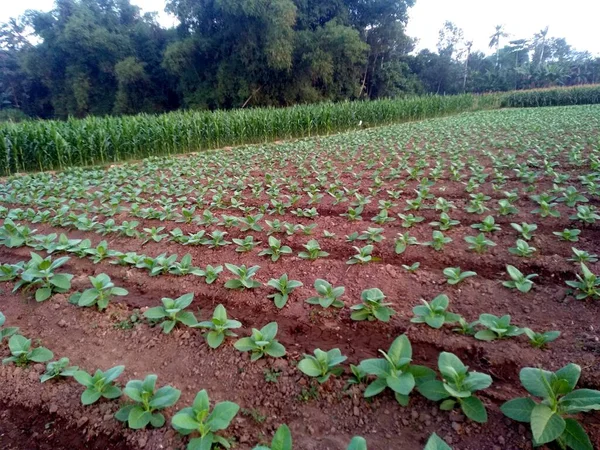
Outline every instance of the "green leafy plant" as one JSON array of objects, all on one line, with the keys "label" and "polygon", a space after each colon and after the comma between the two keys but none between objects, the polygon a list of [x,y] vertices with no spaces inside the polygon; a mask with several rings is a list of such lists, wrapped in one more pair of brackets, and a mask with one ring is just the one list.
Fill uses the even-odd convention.
[{"label": "green leafy plant", "polygon": [[354,436],[351,440],[347,448],[347,450],[367,450],[367,443],[365,439],[363,437],[359,436]]},{"label": "green leafy plant", "polygon": [[432,240],[423,243],[422,245],[431,246],[434,250],[439,251],[443,250],[446,244],[453,242],[451,238],[446,236],[440,231],[434,230],[432,234]]},{"label": "green leafy plant", "polygon": [[247,236],[243,239],[239,239],[233,238],[232,241],[239,246],[235,250],[241,253],[246,253],[252,251],[253,248],[261,243],[260,241],[254,241],[254,236]]},{"label": "green leafy plant", "polygon": [[417,271],[418,270],[420,266],[420,262],[416,262],[410,265],[404,265],[403,263],[402,267],[409,272],[413,273]]},{"label": "green leafy plant", "polygon": [[449,304],[449,298],[444,294],[440,294],[429,303],[425,300],[421,298],[422,305],[415,306],[412,313],[416,316],[411,319],[411,323],[425,323],[431,327],[437,329],[441,328],[446,323],[454,323],[458,321],[460,316],[451,312],[447,311]]},{"label": "green leafy plant", "polygon": [[418,245],[418,242],[416,238],[411,236],[409,232],[403,233],[405,234],[398,233],[397,237],[395,240],[395,253],[400,254],[404,253],[408,246],[413,245]]},{"label": "green leafy plant", "polygon": [[590,262],[588,263],[593,263],[598,261],[598,255],[590,253],[584,250],[579,250],[573,247],[572,246],[572,251],[574,256],[568,259],[569,261],[581,263]]},{"label": "green leafy plant", "polygon": [[142,429],[151,424],[154,428],[162,427],[165,423],[165,418],[163,414],[157,411],[174,405],[179,399],[181,391],[171,386],[166,386],[156,389],[157,375],[147,375],[144,380],[129,380],[122,392],[133,401],[133,404],[128,404],[121,407],[115,414],[115,418],[122,422],[127,422],[129,428],[134,429]]},{"label": "green leafy plant", "polygon": [[475,335],[475,338],[479,340],[488,341],[518,336],[524,333],[524,329],[518,327],[510,324],[511,316],[507,315],[500,317],[490,314],[484,314],[486,313],[480,315],[478,323],[487,329],[478,331]]},{"label": "green leafy plant", "polygon": [[272,322],[264,326],[261,330],[253,328],[251,336],[242,338],[235,342],[234,347],[241,352],[251,351],[251,361],[255,361],[266,355],[274,357],[281,357],[286,354],[285,347],[275,339],[278,329],[278,325],[276,322]]},{"label": "green leafy plant", "polygon": [[591,272],[587,266],[583,263],[581,263],[581,275],[576,273],[576,280],[570,280],[565,283],[576,290],[575,298],[579,300],[583,300],[587,298],[598,299],[600,298],[600,277]]},{"label": "green leafy plant", "polygon": [[215,443],[227,449],[230,449],[230,443],[224,438],[216,433],[227,428],[240,409],[239,405],[228,401],[217,403],[211,411],[209,397],[206,390],[201,390],[196,396],[192,406],[184,408],[175,414],[172,419],[172,425],[178,432],[184,435],[188,435],[194,432],[198,433],[200,437],[192,438],[187,445],[187,450],[210,450]]},{"label": "green leafy plant", "polygon": [[0,311],[0,344],[6,338],[14,335],[19,331],[19,327],[4,327],[5,321],[6,323],[6,318],[4,314]]},{"label": "green leafy plant", "polygon": [[496,246],[496,243],[486,237],[484,233],[480,233],[479,235],[475,236],[467,236],[463,238],[469,244],[468,249],[472,250],[479,254],[482,254],[488,251],[490,247]]},{"label": "green leafy plant", "polygon": [[460,221],[452,219],[450,217],[446,212],[442,212],[438,221],[434,221],[429,224],[430,226],[439,228],[439,230],[444,231],[450,230],[451,228],[460,224]]},{"label": "green leafy plant", "polygon": [[455,354],[443,352],[438,357],[438,368],[442,376],[442,381],[436,380],[430,380],[418,385],[419,392],[429,400],[436,401],[444,400],[439,407],[443,410],[451,410],[458,404],[465,415],[472,420],[481,423],[487,422],[487,411],[481,400],[474,395],[476,391],[488,388],[492,383],[492,379],[489,375],[470,371]]},{"label": "green leafy plant", "polygon": [[524,332],[530,340],[530,344],[534,347],[539,348],[544,348],[548,343],[552,342],[557,339],[561,335],[560,331],[549,331],[541,333],[536,332],[529,328],[523,328]]},{"label": "green leafy plant", "polygon": [[516,247],[512,247],[508,249],[509,253],[522,257],[530,257],[538,250],[534,247],[529,245],[526,241],[521,239],[517,239],[516,243]]},{"label": "green leafy plant", "polygon": [[530,224],[523,222],[522,224],[510,223],[511,227],[521,234],[522,238],[526,240],[530,240],[533,238],[533,234],[535,230],[539,227],[535,224]]},{"label": "green leafy plant", "polygon": [[90,275],[89,280],[93,287],[82,292],[73,294],[69,300],[72,303],[76,304],[81,307],[90,307],[96,305],[100,311],[104,310],[108,306],[109,302],[113,296],[124,296],[128,294],[128,291],[120,287],[116,287],[108,275],[102,273],[95,277]]},{"label": "green leafy plant", "polygon": [[298,369],[310,377],[316,377],[319,383],[325,383],[333,375],[338,376],[343,373],[343,368],[338,366],[348,358],[342,355],[340,350],[336,348],[328,351],[323,351],[317,348],[314,352],[314,356],[312,355],[305,354],[303,359],[298,364]]},{"label": "green leafy plant", "polygon": [[379,320],[387,323],[395,312],[389,305],[393,303],[384,303],[385,296],[381,290],[377,288],[362,290],[361,297],[362,303],[351,307],[352,312],[351,317],[352,320],[361,321],[366,320],[370,321]]},{"label": "green leafy plant", "polygon": [[191,327],[197,324],[197,320],[193,312],[184,310],[192,303],[194,296],[193,292],[181,296],[176,299],[166,298],[161,299],[163,305],[151,308],[144,312],[144,317],[155,322],[161,320],[160,326],[166,334],[170,333],[178,323]]},{"label": "green leafy plant", "polygon": [[343,308],[344,304],[340,299],[346,290],[343,286],[335,287],[325,280],[321,279],[316,279],[314,285],[314,287],[317,292],[318,296],[307,299],[306,302],[313,305],[319,305],[324,308],[327,308],[331,306],[335,308]]},{"label": "green leafy plant", "polygon": [[223,266],[219,265],[214,267],[208,264],[205,269],[199,269],[197,275],[205,278],[205,282],[208,284],[214,283],[217,279],[219,275],[223,270]]},{"label": "green leafy plant", "polygon": [[79,370],[78,366],[69,366],[70,362],[68,358],[64,357],[56,361],[49,362],[46,367],[45,373],[41,375],[40,380],[43,383],[49,380],[54,379],[60,377],[72,377]]},{"label": "green leafy plant", "polygon": [[496,231],[500,231],[501,227],[495,223],[495,220],[493,216],[489,215],[480,223],[471,225],[471,227],[485,233],[495,232]]},{"label": "green leafy plant", "polygon": [[8,344],[11,356],[3,359],[1,363],[6,364],[14,363],[18,366],[25,366],[31,362],[35,362],[39,363],[48,361],[53,358],[53,353],[45,347],[41,347],[32,348],[32,341],[19,334],[13,334],[9,339]]},{"label": "green leafy plant", "polygon": [[554,235],[559,237],[560,240],[565,241],[572,242],[576,242],[579,240],[579,236],[581,232],[579,229],[565,229],[561,232],[553,232]]},{"label": "green leafy plant", "polygon": [[579,413],[595,410],[600,410],[600,391],[588,389],[575,389],[581,374],[581,367],[571,363],[554,372],[536,368],[525,367],[520,372],[520,379],[523,386],[534,398],[528,397],[516,398],[508,401],[501,406],[502,412],[508,417],[519,422],[530,423],[534,446],[538,446],[555,441],[563,449],[570,448],[574,450],[593,450],[593,445],[584,429],[573,416]]},{"label": "green leafy plant", "polygon": [[435,433],[432,433],[427,442],[426,445],[423,450],[452,450],[452,448],[443,440]]},{"label": "green leafy plant", "polygon": [[292,450],[292,438],[291,433],[289,428],[286,424],[282,424],[277,429],[271,442],[270,446],[258,445],[252,450]]},{"label": "green leafy plant", "polygon": [[353,246],[357,253],[350,258],[347,262],[348,265],[361,264],[365,264],[373,260],[372,254],[374,247],[373,245],[368,245],[361,247]]},{"label": "green leafy plant", "polygon": [[521,293],[526,293],[530,291],[534,284],[531,280],[539,275],[535,274],[531,274],[526,276],[515,267],[511,265],[507,265],[506,268],[511,280],[503,282],[503,286],[513,289],[518,289]]},{"label": "green leafy plant", "polygon": [[231,289],[250,289],[260,287],[261,283],[251,278],[257,273],[261,266],[253,266],[248,269],[245,265],[239,266],[234,265],[229,263],[225,263],[225,267],[233,274],[238,277],[230,280],[225,283],[225,287]]},{"label": "green leafy plant", "polygon": [[276,307],[280,309],[284,307],[287,302],[289,298],[289,294],[297,288],[303,286],[302,282],[295,280],[289,280],[287,274],[283,274],[279,279],[272,279],[268,281],[267,285],[277,290],[278,292],[268,295],[268,298],[273,298]]},{"label": "green leafy plant", "polygon": [[258,256],[263,256],[267,255],[270,256],[272,261],[275,262],[282,256],[292,254],[292,249],[288,246],[282,245],[281,241],[273,236],[269,236],[268,243],[269,247],[259,252]]},{"label": "green leafy plant", "polygon": [[312,239],[302,246],[307,250],[299,253],[298,256],[303,259],[314,260],[325,257],[329,256],[329,253],[321,250],[321,247],[317,240]]},{"label": "green leafy plant", "polygon": [[380,358],[368,359],[361,361],[359,366],[361,370],[368,374],[377,377],[367,387],[364,393],[365,398],[372,397],[380,393],[388,387],[394,392],[396,400],[403,406],[407,406],[409,401],[409,396],[416,385],[436,378],[435,372],[424,366],[412,365],[412,347],[407,335],[401,335],[394,340],[387,353],[382,350],[378,350],[384,358]]},{"label": "green leafy plant", "polygon": [[467,278],[472,277],[477,275],[477,273],[472,271],[468,271],[462,272],[460,267],[450,267],[444,269],[443,272],[447,279],[447,283],[451,285],[457,284],[463,281]]},{"label": "green leafy plant", "polygon": [[402,214],[398,214],[398,215],[403,222],[402,223],[402,227],[406,228],[410,228],[418,223],[422,222],[426,219],[425,218],[421,216],[416,216],[412,214],[408,214],[406,215]]},{"label": "green leafy plant", "polygon": [[73,376],[75,380],[86,388],[81,396],[81,401],[83,405],[89,405],[94,403],[103,397],[107,399],[114,399],[120,397],[122,393],[120,388],[113,383],[124,371],[125,367],[121,365],[109,369],[104,372],[99,369],[95,372],[93,376],[82,370],[76,371]]},{"label": "green leafy plant", "polygon": [[227,313],[225,307],[220,303],[214,310],[212,318],[208,321],[202,321],[192,326],[196,328],[203,328],[209,330],[206,334],[206,339],[209,346],[214,349],[219,347],[223,342],[226,337],[237,337],[237,335],[230,330],[240,328],[242,325],[240,321],[228,319]]},{"label": "green leafy plant", "polygon": [[468,322],[465,318],[459,316],[458,321],[458,327],[454,327],[452,331],[465,335],[473,336],[477,333],[476,327],[479,323],[479,321]]},{"label": "green leafy plant", "polygon": [[51,257],[43,258],[35,253],[31,253],[31,260],[25,264],[24,269],[20,274],[20,280],[14,285],[13,293],[22,287],[26,290],[35,289],[35,298],[38,303],[47,300],[55,293],[63,293],[68,291],[71,287],[71,281],[74,275],[54,272],[71,258],[67,257],[62,257],[52,261]]}]

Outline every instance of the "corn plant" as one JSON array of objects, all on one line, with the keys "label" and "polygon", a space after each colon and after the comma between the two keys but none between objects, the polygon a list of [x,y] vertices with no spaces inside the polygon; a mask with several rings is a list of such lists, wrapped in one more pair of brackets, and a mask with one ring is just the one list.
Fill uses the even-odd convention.
[{"label": "corn plant", "polygon": [[292,254],[292,249],[288,246],[282,245],[281,241],[273,236],[269,236],[268,241],[269,247],[259,252],[258,256],[270,256],[272,261],[275,262],[282,256]]},{"label": "corn plant", "polygon": [[508,249],[509,253],[522,257],[531,257],[535,253],[537,249],[535,247],[531,246],[525,241],[521,239],[517,239],[516,246]]},{"label": "corn plant", "polygon": [[452,238],[446,236],[440,231],[434,230],[432,234],[432,240],[422,243],[422,245],[427,246],[431,246],[434,250],[438,251],[442,251],[445,246],[449,243],[452,242]]},{"label": "corn plant", "polygon": [[19,327],[4,327],[5,321],[6,323],[6,318],[4,314],[0,311],[0,344],[6,338],[14,335],[19,331]]},{"label": "corn plant", "polygon": [[291,433],[289,427],[285,424],[281,424],[278,428],[275,433],[271,442],[270,446],[259,445],[253,448],[253,450],[292,450],[292,440]]},{"label": "corn plant", "polygon": [[407,406],[409,401],[409,396],[415,386],[429,380],[435,379],[436,375],[434,371],[424,366],[412,365],[412,347],[407,335],[401,335],[394,340],[387,353],[382,350],[378,351],[383,355],[383,359],[380,358],[368,359],[361,361],[359,366],[366,374],[375,376],[377,378],[368,385],[364,393],[364,397],[369,398],[379,394],[387,388],[391,389],[394,393],[396,400],[403,406]]},{"label": "corn plant", "polygon": [[413,311],[414,316],[411,320],[412,323],[425,323],[431,327],[437,329],[441,328],[445,323],[449,323],[449,324],[457,322],[460,316],[451,312],[447,311],[449,304],[449,298],[444,294],[440,294],[429,303],[425,300],[421,298],[422,305],[414,306]]},{"label": "corn plant", "polygon": [[299,253],[298,256],[303,259],[314,260],[325,257],[329,256],[329,253],[322,251],[321,247],[317,240],[311,239],[303,246],[306,250]]},{"label": "corn plant", "polygon": [[438,359],[438,369],[442,377],[442,381],[434,379],[420,384],[418,388],[419,392],[428,399],[436,402],[441,400],[440,409],[445,410],[452,410],[457,404],[466,416],[477,423],[486,423],[488,418],[486,409],[480,399],[473,394],[477,391],[488,388],[492,383],[492,379],[489,375],[469,370],[456,355],[446,352],[441,352]]},{"label": "corn plant", "polygon": [[506,287],[513,289],[517,289],[523,293],[527,293],[530,291],[534,284],[531,280],[539,275],[535,274],[525,275],[515,267],[511,265],[507,265],[506,268],[511,280],[505,281],[501,284]]},{"label": "corn plant", "polygon": [[524,333],[524,329],[518,327],[510,324],[511,316],[507,315],[500,317],[490,314],[481,314],[479,318],[478,323],[486,329],[478,331],[475,335],[475,338],[479,340],[488,341],[518,336]]},{"label": "corn plant", "polygon": [[215,309],[211,320],[199,322],[193,325],[194,328],[200,328],[208,330],[206,334],[206,339],[209,346],[214,349],[218,348],[224,341],[226,337],[237,337],[237,334],[236,334],[230,330],[242,327],[241,322],[229,319],[225,307],[220,303]]},{"label": "corn plant", "polygon": [[248,269],[245,265],[237,266],[229,263],[225,263],[225,267],[233,274],[238,277],[225,282],[225,287],[229,289],[250,289],[260,287],[261,283],[251,278],[257,273],[261,266],[253,266]]},{"label": "corn plant", "polygon": [[32,259],[24,265],[24,270],[19,274],[20,279],[15,285],[13,291],[14,292],[23,287],[25,291],[35,289],[35,298],[38,303],[47,300],[55,293],[63,293],[68,291],[71,287],[71,281],[74,275],[54,272],[71,258],[67,257],[62,257],[52,261],[52,257],[43,258],[35,253],[30,253]]},{"label": "corn plant", "polygon": [[340,299],[346,290],[344,286],[335,287],[325,280],[321,279],[316,279],[314,285],[314,287],[317,292],[318,296],[307,299],[306,302],[313,305],[319,305],[324,308],[332,307],[337,308],[343,308],[344,304]]},{"label": "corn plant", "polygon": [[462,272],[460,267],[451,267],[443,269],[443,273],[447,280],[447,284],[454,285],[459,283],[470,277],[476,276],[478,273],[471,271],[466,271]]},{"label": "corn plant", "polygon": [[533,234],[535,230],[539,227],[535,224],[529,224],[524,222],[520,224],[521,225],[515,223],[511,223],[511,227],[517,231],[525,240],[530,240],[533,238]]},{"label": "corn plant", "polygon": [[529,328],[523,328],[524,332],[526,336],[530,339],[530,343],[533,347],[538,348],[544,348],[548,343],[552,342],[557,339],[561,335],[560,331],[549,331],[541,333],[536,332]]},{"label": "corn plant", "polygon": [[194,295],[192,292],[181,296],[176,299],[166,298],[161,299],[163,305],[151,308],[144,312],[144,317],[152,321],[161,321],[160,326],[165,334],[169,334],[178,323],[191,327],[197,325],[197,320],[193,312],[184,310],[192,303]]},{"label": "corn plant", "polygon": [[352,312],[351,317],[352,320],[361,321],[366,320],[370,321],[379,320],[383,322],[388,322],[395,311],[388,306],[393,304],[391,303],[384,303],[385,296],[381,290],[377,288],[362,290],[361,297],[362,303],[351,307]]},{"label": "corn plant", "polygon": [[73,294],[69,300],[70,303],[76,304],[81,307],[88,307],[97,306],[100,311],[106,309],[110,301],[113,296],[124,296],[128,294],[128,290],[118,287],[116,287],[108,275],[102,273],[95,277],[91,276],[88,278],[93,287],[80,293]]},{"label": "corn plant", "polygon": [[157,411],[174,405],[179,399],[181,391],[171,386],[166,386],[156,389],[157,375],[147,375],[144,380],[129,380],[122,392],[134,402],[123,406],[115,413],[115,418],[122,422],[126,422],[129,428],[134,429],[141,429],[146,428],[149,424],[156,428],[162,427],[165,423],[165,418],[163,414]]},{"label": "corn plant", "polygon": [[278,330],[278,326],[276,322],[272,322],[264,326],[261,330],[253,328],[251,336],[242,338],[235,342],[234,347],[241,352],[251,351],[251,361],[255,361],[266,355],[273,357],[283,357],[286,353],[285,347],[275,339]]},{"label": "corn plant", "polygon": [[31,362],[39,363],[48,361],[53,358],[53,354],[49,349],[40,346],[33,348],[31,340],[19,334],[13,334],[9,339],[8,344],[11,356],[3,359],[2,364],[8,364],[13,363],[18,366],[25,366]]},{"label": "corn plant", "polygon": [[534,446],[539,446],[556,441],[559,447],[564,449],[569,448],[576,450],[593,450],[593,445],[584,429],[573,416],[585,412],[600,410],[600,391],[588,389],[575,389],[581,374],[581,367],[571,363],[554,372],[549,371],[539,368],[524,367],[520,372],[520,380],[523,386],[531,396],[513,399],[508,401],[501,406],[502,413],[517,422],[530,423]]},{"label": "corn plant", "polygon": [[315,377],[320,384],[325,383],[333,375],[338,376],[343,373],[343,368],[338,366],[348,358],[342,355],[340,350],[336,348],[328,351],[322,351],[321,349],[317,349],[314,351],[314,355],[305,354],[303,359],[298,364],[298,369],[305,374],[311,377]]},{"label": "corn plant", "polygon": [[86,388],[81,396],[81,401],[83,405],[89,405],[95,403],[101,398],[112,399],[119,398],[122,394],[121,389],[114,384],[114,380],[121,375],[125,367],[121,366],[116,366],[103,372],[98,368],[93,376],[82,370],[76,371],[73,376],[75,380]]},{"label": "corn plant", "polygon": [[79,366],[69,366],[70,362],[68,358],[64,357],[56,361],[49,362],[46,367],[45,373],[41,375],[40,380],[43,383],[52,379],[55,379],[59,377],[73,377],[75,373],[79,370]]},{"label": "corn plant", "polygon": [[581,263],[581,275],[576,273],[576,280],[567,281],[566,284],[576,290],[575,298],[579,300],[583,300],[587,298],[596,299],[600,299],[600,277],[591,272],[587,266],[583,263]]}]

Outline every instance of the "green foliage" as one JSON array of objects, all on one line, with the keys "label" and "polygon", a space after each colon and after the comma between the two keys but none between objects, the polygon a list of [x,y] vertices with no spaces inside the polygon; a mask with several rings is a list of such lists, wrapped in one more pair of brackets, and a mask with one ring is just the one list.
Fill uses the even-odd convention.
[{"label": "green foliage", "polygon": [[261,445],[254,447],[254,450],[292,450],[292,438],[291,433],[289,427],[285,424],[283,424],[278,427],[269,447]]},{"label": "green foliage", "polygon": [[366,441],[363,437],[359,436],[354,436],[351,440],[348,446],[347,450],[367,450],[367,445]]},{"label": "green foliage", "polygon": [[422,305],[416,306],[412,309],[415,316],[411,320],[412,323],[425,323],[431,327],[437,329],[441,328],[446,323],[454,323],[458,321],[460,316],[456,314],[447,311],[449,304],[449,298],[444,294],[440,294],[429,303],[425,300],[421,298]]},{"label": "green foliage", "polygon": [[518,336],[524,333],[524,329],[518,327],[510,324],[511,316],[507,315],[500,317],[490,314],[481,314],[479,318],[478,323],[486,329],[478,331],[475,335],[475,338],[484,341],[490,341],[510,337]]},{"label": "green foliage", "polygon": [[439,407],[444,410],[451,410],[458,404],[466,416],[472,420],[481,423],[487,422],[487,412],[481,400],[472,394],[477,391],[485,389],[492,384],[492,378],[488,375],[476,372],[468,372],[468,367],[464,365],[456,355],[444,351],[439,355],[438,368],[442,376],[442,381],[436,380],[430,380],[418,385],[419,392],[431,401],[443,401]]},{"label": "green foliage", "polygon": [[226,337],[236,337],[237,335],[230,330],[239,328],[243,325],[238,321],[229,319],[225,308],[222,304],[218,304],[214,311],[211,320],[200,322],[192,326],[196,328],[204,328],[208,330],[206,334],[206,339],[209,346],[214,349],[219,347],[223,342]]},{"label": "green foliage", "polygon": [[302,246],[307,250],[299,253],[298,255],[300,258],[312,260],[329,256],[329,253],[322,251],[320,245],[317,240],[312,239]]},{"label": "green foliage", "polygon": [[600,277],[591,272],[587,266],[583,263],[581,263],[581,274],[576,275],[577,280],[571,280],[566,282],[568,286],[576,289],[576,293],[575,298],[579,300],[583,300],[587,298],[596,299],[600,299]]},{"label": "green foliage", "polygon": [[332,307],[337,308],[343,308],[344,304],[340,299],[345,291],[345,287],[341,286],[337,287],[333,287],[330,283],[322,279],[315,280],[314,287],[317,292],[318,296],[307,299],[306,302],[313,305],[319,305],[324,308]]},{"label": "green foliage", "polygon": [[552,342],[557,339],[560,335],[560,331],[549,331],[541,333],[536,332],[528,328],[523,328],[524,332],[530,340],[531,346],[538,348],[543,348],[550,342]]},{"label": "green foliage", "polygon": [[6,364],[14,363],[19,366],[24,366],[32,362],[36,362],[38,363],[45,362],[53,358],[53,353],[45,347],[37,347],[33,348],[30,340],[19,334],[13,334],[9,339],[8,344],[11,356],[3,359],[1,363]]},{"label": "green foliage", "polygon": [[[508,417],[519,422],[530,423],[534,447],[555,441],[562,448],[570,448],[574,450],[593,450],[593,446],[586,432],[573,416],[579,413],[596,410],[600,410],[600,391],[588,389],[575,389],[581,373],[581,367],[575,364],[568,364],[555,372],[548,371],[540,368],[523,368],[520,372],[520,379],[523,386],[534,398],[530,397],[516,398],[505,403],[501,407],[502,412]],[[540,403],[536,397],[542,399]]]},{"label": "green foliage", "polygon": [[522,257],[531,257],[535,253],[537,249],[535,247],[531,246],[525,241],[521,239],[517,239],[516,243],[516,247],[512,247],[508,249],[509,253]]},{"label": "green foliage", "polygon": [[476,236],[467,236],[463,239],[469,244],[468,247],[469,249],[474,251],[479,254],[482,254],[488,251],[490,247],[498,245],[486,237],[484,233],[481,233]]},{"label": "green foliage", "polygon": [[122,394],[121,389],[114,384],[114,380],[121,375],[126,367],[122,366],[116,366],[103,372],[98,368],[93,376],[82,370],[76,371],[73,376],[75,380],[86,388],[81,396],[81,401],[83,405],[89,405],[95,403],[101,398],[112,399],[119,398]]},{"label": "green foliage", "polygon": [[25,264],[24,269],[19,275],[20,280],[14,285],[13,293],[22,287],[26,290],[35,289],[35,298],[38,303],[47,300],[55,293],[63,293],[68,291],[71,287],[71,281],[73,277],[71,274],[55,273],[55,270],[65,264],[70,258],[66,257],[59,258],[53,261],[51,257],[43,258],[35,253],[31,253],[31,260]]},{"label": "green foliage", "polygon": [[129,380],[122,392],[133,401],[133,404],[127,404],[121,407],[115,414],[115,418],[122,422],[127,422],[128,427],[132,429],[141,429],[150,424],[155,428],[162,427],[165,423],[165,418],[163,414],[157,411],[174,405],[180,397],[181,391],[170,386],[166,386],[156,389],[156,382],[158,377],[155,375],[147,375],[144,380]]},{"label": "green foliage", "polygon": [[289,298],[289,294],[297,288],[304,285],[299,281],[293,280],[289,280],[287,274],[283,274],[279,279],[270,279],[267,285],[277,290],[278,292],[268,295],[268,298],[273,298],[276,307],[280,309],[284,307],[287,302]]},{"label": "green foliage", "polygon": [[238,404],[228,401],[217,403],[211,411],[209,397],[206,390],[201,390],[196,396],[192,406],[184,408],[176,413],[172,419],[172,425],[180,434],[187,435],[195,432],[200,435],[191,439],[187,447],[188,450],[210,450],[215,443],[229,449],[230,445],[226,439],[216,433],[226,429],[237,414],[240,408]]},{"label": "green foliage", "polygon": [[511,280],[503,282],[503,286],[513,289],[518,289],[521,293],[526,293],[530,291],[534,284],[531,280],[539,275],[535,274],[531,274],[526,276],[515,267],[511,265],[507,265],[506,268]]},{"label": "green foliage", "polygon": [[82,292],[73,294],[69,300],[72,303],[76,304],[81,307],[88,307],[97,306],[100,311],[103,311],[107,307],[112,296],[124,296],[128,294],[128,291],[122,288],[116,287],[108,275],[102,273],[95,277],[90,275],[89,280],[93,287]]},{"label": "green foliage", "polygon": [[396,400],[403,406],[407,406],[409,401],[409,396],[415,386],[429,380],[435,379],[436,376],[434,371],[426,367],[411,364],[412,358],[412,346],[406,335],[401,335],[393,341],[388,352],[380,351],[384,358],[362,360],[359,366],[366,374],[375,376],[377,378],[369,384],[363,395],[368,398],[377,395],[388,388],[394,392]]},{"label": "green foliage", "polygon": [[452,242],[452,238],[446,236],[440,231],[434,230],[432,234],[432,240],[424,243],[421,245],[430,246],[435,250],[438,251],[442,251],[446,244]]},{"label": "green foliage", "polygon": [[477,273],[472,271],[468,271],[462,272],[460,267],[451,267],[443,270],[443,274],[446,276],[448,284],[453,285],[457,284],[463,281],[467,278],[472,277],[477,275]]},{"label": "green foliage", "polygon": [[275,322],[271,322],[259,330],[253,328],[251,336],[242,338],[235,342],[234,347],[238,350],[244,352],[251,351],[251,361],[255,361],[266,355],[273,357],[283,357],[286,353],[284,346],[275,339],[278,329],[278,324]]},{"label": "green foliage", "polygon": [[282,245],[281,241],[273,236],[269,236],[268,241],[269,247],[261,251],[258,255],[263,256],[265,255],[270,256],[272,261],[275,262],[282,256],[292,254],[292,249],[288,246]]},{"label": "green foliage", "polygon": [[44,374],[41,375],[40,380],[43,383],[49,380],[54,379],[60,377],[72,377],[79,370],[79,366],[69,366],[69,358],[63,357],[56,361],[49,362],[46,366],[46,370]]},{"label": "green foliage", "polygon": [[342,355],[340,350],[336,348],[328,351],[323,351],[317,348],[314,352],[314,356],[305,354],[303,359],[298,364],[298,369],[310,377],[316,377],[319,383],[325,383],[333,375],[338,376],[343,373],[343,368],[338,366],[348,358]]},{"label": "green foliage", "polygon": [[5,321],[6,323],[6,318],[4,314],[0,311],[0,344],[6,338],[14,335],[19,331],[19,327],[4,327]]},{"label": "green foliage", "polygon": [[374,245],[367,245],[363,247],[352,246],[357,253],[350,258],[347,262],[348,265],[361,264],[365,264],[369,262],[373,261],[372,253],[374,248]]},{"label": "green foliage", "polygon": [[253,266],[248,268],[244,265],[240,266],[232,265],[234,264],[225,263],[225,267],[233,274],[238,277],[225,282],[225,287],[231,289],[250,289],[260,287],[261,283],[251,278],[257,273],[261,266]]},{"label": "green foliage", "polygon": [[163,305],[151,308],[144,312],[144,317],[152,321],[161,321],[160,326],[166,334],[170,333],[178,323],[188,326],[196,326],[197,320],[193,312],[183,310],[193,302],[194,293],[189,293],[181,296],[176,299],[165,298],[160,299]]},{"label": "green foliage", "polygon": [[579,229],[565,229],[561,232],[553,232],[554,235],[559,237],[560,240],[565,241],[572,242],[576,242],[579,240],[579,236],[581,232]]},{"label": "green foliage", "polygon": [[522,238],[526,240],[531,240],[533,236],[533,232],[538,228],[536,224],[529,224],[525,222],[521,224],[511,223],[511,227],[521,234]]},{"label": "green foliage", "polygon": [[432,434],[429,438],[424,449],[425,450],[452,450],[450,446],[444,441],[435,433],[432,433]]},{"label": "green foliage", "polygon": [[379,320],[383,322],[388,322],[395,311],[388,306],[393,303],[384,303],[385,296],[381,290],[377,288],[362,290],[361,297],[362,303],[351,307],[352,312],[351,316],[352,320],[362,321],[366,320],[370,321]]}]

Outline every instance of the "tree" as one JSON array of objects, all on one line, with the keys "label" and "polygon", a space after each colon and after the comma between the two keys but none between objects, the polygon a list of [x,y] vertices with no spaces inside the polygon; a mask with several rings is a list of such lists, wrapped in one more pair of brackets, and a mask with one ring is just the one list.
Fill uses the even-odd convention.
[{"label": "tree", "polygon": [[508,34],[504,30],[504,25],[496,25],[494,34],[490,37],[489,48],[495,48],[496,56],[496,67],[500,66],[499,65],[499,54],[500,40],[505,37],[508,37]]}]

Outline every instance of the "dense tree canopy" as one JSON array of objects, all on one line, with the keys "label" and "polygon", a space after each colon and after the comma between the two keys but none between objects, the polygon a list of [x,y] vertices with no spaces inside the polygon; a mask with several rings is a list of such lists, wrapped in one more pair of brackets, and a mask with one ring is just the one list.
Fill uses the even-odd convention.
[{"label": "dense tree canopy", "polygon": [[57,0],[51,12],[31,11],[0,26],[0,108],[14,110],[29,116],[66,118],[72,116],[163,112],[178,108],[213,109],[271,105],[280,106],[319,101],[387,97],[429,92],[438,93],[479,92],[600,82],[600,59],[573,51],[564,39],[549,38],[547,27],[529,39],[508,41],[502,26],[490,31],[491,56],[471,51],[472,43],[465,41],[462,31],[449,21],[442,28],[436,51],[425,50],[413,55],[414,41],[404,33],[409,9],[416,0],[167,0],[167,10],[177,17],[179,25],[172,29],[163,29],[152,14],[143,14],[127,0]]}]

